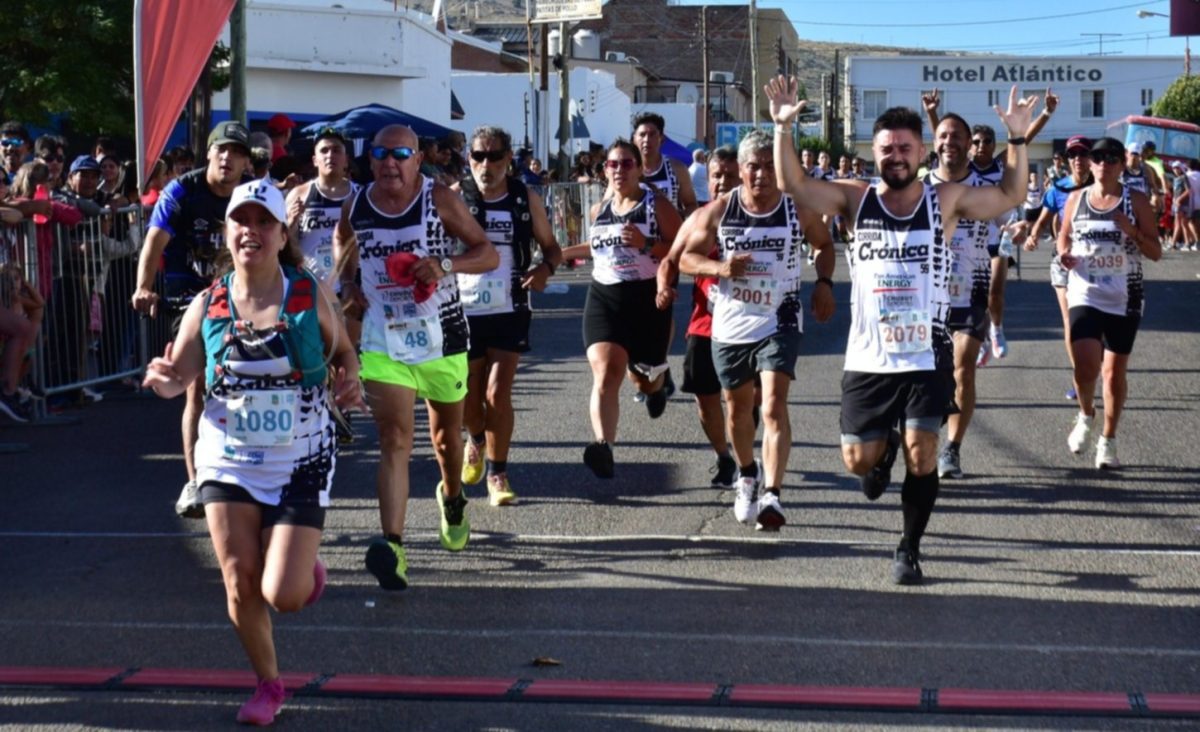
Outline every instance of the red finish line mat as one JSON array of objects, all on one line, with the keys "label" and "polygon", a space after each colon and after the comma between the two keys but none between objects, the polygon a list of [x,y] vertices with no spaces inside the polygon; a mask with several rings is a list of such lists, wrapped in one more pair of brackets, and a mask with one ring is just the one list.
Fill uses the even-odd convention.
[{"label": "red finish line mat", "polygon": [[[736,684],[618,680],[582,680],[290,673],[281,674],[286,687],[298,697],[334,696],[516,702],[799,708],[870,712],[884,709],[922,713],[979,713],[1009,715],[1149,716],[1200,718],[1200,694],[1015,690],[1000,690]],[[166,669],[107,667],[91,668],[0,666],[0,688],[37,688],[111,690],[180,689],[215,692],[254,688],[255,676],[247,670]]]}]

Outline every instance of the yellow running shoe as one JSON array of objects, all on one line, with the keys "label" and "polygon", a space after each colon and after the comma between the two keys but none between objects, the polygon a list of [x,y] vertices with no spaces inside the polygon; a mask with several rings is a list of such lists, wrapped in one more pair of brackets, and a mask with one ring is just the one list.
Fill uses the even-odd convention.
[{"label": "yellow running shoe", "polygon": [[489,500],[489,504],[493,507],[499,507],[517,504],[517,495],[512,490],[508,480],[506,474],[489,475],[487,485]]},{"label": "yellow running shoe", "polygon": [[465,512],[467,500],[462,490],[456,498],[448,499],[443,495],[443,484],[440,480],[435,489],[435,494],[441,517],[439,536],[442,546],[449,551],[461,551],[468,543],[470,532],[470,525]]},{"label": "yellow running shoe", "polygon": [[485,466],[482,451],[470,436],[466,437],[464,448],[464,455],[461,473],[461,479],[464,485],[473,485],[478,483],[484,478]]},{"label": "yellow running shoe", "polygon": [[375,576],[381,588],[392,591],[407,589],[407,562],[405,548],[401,544],[382,538],[373,541],[368,548],[365,561],[367,569]]}]

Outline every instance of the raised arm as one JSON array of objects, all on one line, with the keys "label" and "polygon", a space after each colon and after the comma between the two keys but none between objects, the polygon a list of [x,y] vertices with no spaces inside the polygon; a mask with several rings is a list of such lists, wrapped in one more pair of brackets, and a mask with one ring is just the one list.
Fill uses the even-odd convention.
[{"label": "raised arm", "polygon": [[940,91],[935,87],[930,94],[922,94],[922,103],[930,128],[931,134],[936,135],[936,130],[940,121],[938,113],[938,108],[940,104]]},{"label": "raised arm", "polygon": [[770,103],[770,109],[775,128],[774,159],[777,181],[780,189],[792,195],[797,205],[827,216],[840,215],[849,217],[853,215],[857,202],[866,186],[865,182],[848,180],[830,182],[811,178],[803,169],[797,156],[792,138],[792,125],[797,115],[804,107],[804,101],[797,101],[797,83],[795,79],[780,75],[770,81],[764,88]]},{"label": "raised arm", "polygon": [[1002,112],[998,106],[994,108],[1001,120],[1011,142],[1007,145],[1004,174],[999,186],[970,187],[955,183],[943,183],[938,186],[947,218],[976,220],[980,221],[992,219],[1019,205],[1025,198],[1028,175],[1027,145],[1021,135],[1029,128],[1036,97],[1018,98],[1016,85],[1011,88],[1008,109]]},{"label": "raised arm", "polygon": [[678,188],[679,213],[681,218],[685,219],[698,207],[696,194],[687,167],[677,160],[670,159],[669,163],[673,168],[675,172]]}]

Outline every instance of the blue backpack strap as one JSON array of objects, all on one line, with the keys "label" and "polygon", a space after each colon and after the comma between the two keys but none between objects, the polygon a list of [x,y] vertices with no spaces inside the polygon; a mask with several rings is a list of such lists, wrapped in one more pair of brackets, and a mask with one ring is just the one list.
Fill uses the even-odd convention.
[{"label": "blue backpack strap", "polygon": [[318,300],[320,289],[314,276],[305,269],[284,265],[284,272],[289,281],[288,294],[281,310],[281,318],[286,325],[283,335],[291,364],[297,370],[302,386],[309,387],[325,383],[328,374],[323,337],[320,330]]}]

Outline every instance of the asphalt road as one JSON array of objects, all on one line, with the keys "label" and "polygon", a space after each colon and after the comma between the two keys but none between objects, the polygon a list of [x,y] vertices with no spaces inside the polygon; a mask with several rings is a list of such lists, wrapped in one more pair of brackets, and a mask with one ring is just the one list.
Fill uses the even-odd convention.
[{"label": "asphalt road", "polygon": [[[385,595],[362,567],[363,552],[379,528],[374,497],[375,439],[366,420],[359,441],[341,455],[322,550],[331,585],[319,605],[276,621],[281,668],[314,673],[1068,691],[1200,693],[1200,456],[1198,452],[1200,254],[1172,254],[1147,268],[1147,309],[1132,361],[1129,400],[1120,431],[1121,472],[1100,472],[1065,449],[1074,409],[1062,396],[1071,379],[1043,252],[1026,256],[1024,279],[1010,281],[1006,322],[1012,353],[979,374],[979,409],[962,452],[966,480],[945,482],[923,548],[927,584],[913,589],[890,584],[890,556],[900,531],[898,486],[870,504],[841,465],[838,448],[839,381],[849,314],[844,262],[838,262],[838,312],[829,324],[808,323],[789,403],[794,439],[783,498],[788,524],[777,536],[757,533],[732,519],[732,492],[709,488],[711,459],[688,395],[678,394],[658,421],[623,393],[615,481],[597,481],[580,461],[590,434],[586,411],[590,379],[578,326],[586,286],[576,273],[567,294],[538,296],[531,354],[523,362],[515,391],[518,421],[509,473],[521,505],[491,510],[479,485],[469,489],[472,541],[464,553],[445,553],[436,542],[435,466],[426,435],[418,434],[408,535],[411,588]],[[0,442],[25,441],[30,451],[0,456],[0,666],[243,669],[247,665],[226,619],[222,585],[202,523],[177,519],[171,508],[184,476],[178,436],[180,404],[148,398],[112,397],[81,412],[75,425],[0,428]],[[1144,720],[641,706],[307,698],[294,700],[277,724],[286,729],[361,728],[371,724],[413,729],[827,729],[851,727],[1141,728]],[[242,693],[23,690],[0,687],[0,726],[15,729],[103,728],[182,729],[230,727]],[[684,342],[678,337],[670,359],[679,380]],[[1156,721],[1155,726],[1191,727],[1194,720]],[[553,657],[562,665],[535,668],[536,657]],[[675,312],[682,334],[687,314],[681,304]]]}]

